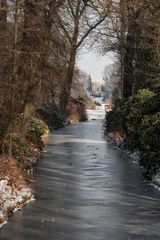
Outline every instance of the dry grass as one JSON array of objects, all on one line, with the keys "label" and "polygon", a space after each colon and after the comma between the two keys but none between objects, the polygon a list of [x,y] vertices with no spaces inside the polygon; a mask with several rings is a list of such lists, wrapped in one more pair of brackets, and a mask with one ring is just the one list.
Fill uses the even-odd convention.
[{"label": "dry grass", "polygon": [[32,198],[32,193],[31,188],[26,185],[22,170],[18,165],[17,167],[17,161],[14,159],[8,156],[0,156],[0,224],[3,224],[7,218],[15,209],[19,208],[25,204],[28,200]]},{"label": "dry grass", "polygon": [[22,170],[17,166],[16,160],[8,156],[1,156],[0,159],[0,180],[1,180],[7,177],[8,181],[9,181],[9,185],[14,188],[19,189],[24,183],[25,182]]},{"label": "dry grass", "polygon": [[72,123],[78,123],[76,122],[86,121],[87,119],[87,115],[85,110],[85,106],[84,103],[81,102],[75,99],[71,99],[67,108],[67,112],[66,116],[68,120]]}]

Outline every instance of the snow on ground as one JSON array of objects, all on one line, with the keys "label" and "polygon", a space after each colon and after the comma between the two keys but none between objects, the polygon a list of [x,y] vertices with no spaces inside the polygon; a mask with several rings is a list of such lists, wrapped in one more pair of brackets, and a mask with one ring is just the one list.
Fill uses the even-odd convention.
[{"label": "snow on ground", "polygon": [[104,112],[106,111],[102,109],[96,110],[92,110],[88,109],[86,110],[88,118],[89,121],[94,120],[104,120],[106,112]]},{"label": "snow on ground", "polygon": [[0,180],[0,229],[6,222],[7,216],[14,211],[18,209],[29,200],[30,200],[33,198],[32,193],[30,188],[23,185],[18,189],[14,188],[10,186],[10,179],[6,177],[6,179]]},{"label": "snow on ground", "polygon": [[[134,163],[135,164],[140,164],[140,152],[139,150],[131,151],[127,150],[123,150],[123,152],[127,155],[128,159]],[[112,133],[109,133],[107,137],[108,137],[108,139],[112,141],[119,149],[123,149],[123,147],[124,139],[120,137],[118,138],[116,138],[114,133],[110,132]],[[156,189],[160,190],[160,168],[156,175],[153,176],[150,184],[156,188]],[[141,167],[143,168],[142,165]]]},{"label": "snow on ground", "polygon": [[160,169],[155,176],[154,176],[152,180],[153,182],[160,191]]}]

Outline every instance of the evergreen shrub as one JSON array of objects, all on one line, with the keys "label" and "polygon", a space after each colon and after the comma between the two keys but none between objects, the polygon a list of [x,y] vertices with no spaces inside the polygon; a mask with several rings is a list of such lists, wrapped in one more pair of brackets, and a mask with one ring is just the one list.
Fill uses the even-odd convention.
[{"label": "evergreen shrub", "polygon": [[41,107],[37,109],[37,112],[43,120],[48,126],[50,130],[51,130],[64,127],[64,124],[65,120],[64,116],[55,105],[45,105],[41,106]]},{"label": "evergreen shrub", "polygon": [[35,144],[40,148],[44,147],[43,146],[43,139],[42,139],[45,134],[49,131],[48,126],[41,120],[37,118],[33,117],[31,117],[29,123],[26,136],[27,140]]},{"label": "evergreen shrub", "polygon": [[125,102],[114,107],[112,111],[106,114],[105,127],[105,133],[119,131],[121,135],[125,136],[124,142],[128,149],[132,150],[139,149],[141,157],[140,163],[143,165],[146,176],[150,178],[155,174],[160,167],[160,94],[159,87],[157,87],[152,91],[148,89],[143,89],[139,90],[137,94],[133,97],[131,97]]}]

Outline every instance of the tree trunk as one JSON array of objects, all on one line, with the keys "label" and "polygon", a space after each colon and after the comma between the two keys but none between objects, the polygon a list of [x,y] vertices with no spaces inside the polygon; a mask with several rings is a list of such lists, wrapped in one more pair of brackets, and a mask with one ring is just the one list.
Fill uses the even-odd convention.
[{"label": "tree trunk", "polygon": [[125,40],[126,24],[126,0],[121,0],[120,3],[120,18],[121,24],[120,41],[120,55],[121,71],[121,97],[122,101],[124,97],[123,91],[124,91],[123,87],[124,89],[124,64],[125,50],[126,40]]},{"label": "tree trunk", "polygon": [[8,9],[7,4],[7,0],[1,0],[0,3],[0,110],[3,111],[5,95],[6,94],[6,89],[8,89],[9,85],[8,79],[9,77],[9,72],[8,68],[9,60],[8,42],[7,24],[7,15]]},{"label": "tree trunk", "polygon": [[60,107],[62,112],[65,113],[66,108],[68,103],[68,99],[69,97],[72,84],[72,81],[74,72],[76,57],[76,47],[74,43],[74,47],[73,45],[70,53],[70,57],[67,70],[65,81],[63,82],[62,91],[60,98]]},{"label": "tree trunk", "polygon": [[132,96],[133,90],[134,79],[135,63],[135,52],[136,34],[136,15],[134,7],[128,3],[128,31],[126,39],[126,50],[124,58],[124,70],[123,89],[123,95],[125,100],[129,98],[128,97]]}]

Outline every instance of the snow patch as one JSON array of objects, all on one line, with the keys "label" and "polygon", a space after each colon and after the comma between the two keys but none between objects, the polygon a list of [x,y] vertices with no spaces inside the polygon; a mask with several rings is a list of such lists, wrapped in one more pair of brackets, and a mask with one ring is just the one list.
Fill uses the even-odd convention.
[{"label": "snow patch", "polygon": [[21,208],[22,204],[23,205],[29,200],[33,199],[33,196],[30,188],[24,185],[19,187],[19,189],[17,189],[14,187],[10,185],[10,179],[7,178],[5,179],[0,180],[0,227],[2,227],[6,222],[7,215]]},{"label": "snow patch", "polygon": [[159,170],[156,175],[152,178],[152,181],[156,186],[160,191],[160,170]]},{"label": "snow patch", "polygon": [[39,161],[38,160],[36,157],[26,157],[26,161],[27,159],[30,163],[35,164]]},{"label": "snow patch", "polygon": [[140,154],[139,150],[136,150],[132,152],[128,151],[127,153],[129,160],[130,160],[134,163],[139,165],[140,159]]},{"label": "snow patch", "polygon": [[5,221],[1,224],[0,225],[0,229],[6,224],[8,223]]}]

